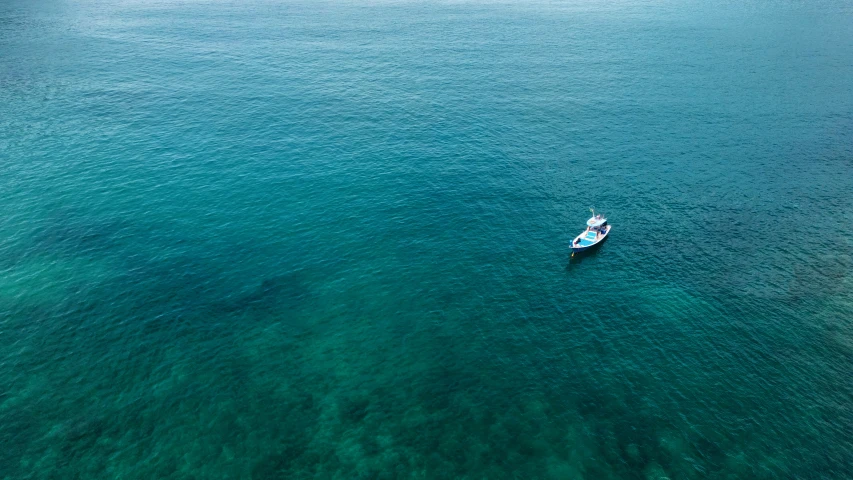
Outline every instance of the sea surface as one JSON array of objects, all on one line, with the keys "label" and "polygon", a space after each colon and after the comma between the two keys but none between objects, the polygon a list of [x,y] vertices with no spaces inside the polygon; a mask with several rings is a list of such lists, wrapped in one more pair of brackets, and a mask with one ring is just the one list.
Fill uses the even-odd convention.
[{"label": "sea surface", "polygon": [[[0,479],[853,479],[853,2],[767,0],[367,1],[5,0],[0,3]],[[614,232],[598,251],[571,259],[568,242],[581,231],[592,207],[609,217]]]}]

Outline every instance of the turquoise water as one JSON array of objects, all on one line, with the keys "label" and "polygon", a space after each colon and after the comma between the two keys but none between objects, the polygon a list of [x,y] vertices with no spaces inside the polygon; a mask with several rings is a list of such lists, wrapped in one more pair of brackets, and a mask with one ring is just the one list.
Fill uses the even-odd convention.
[{"label": "turquoise water", "polygon": [[[853,479],[853,6],[849,2],[573,0],[566,2],[320,2],[133,0],[8,0],[0,9],[0,478],[659,479]],[[589,216],[589,205],[606,213],[615,229],[598,252],[571,260],[567,246]]]}]

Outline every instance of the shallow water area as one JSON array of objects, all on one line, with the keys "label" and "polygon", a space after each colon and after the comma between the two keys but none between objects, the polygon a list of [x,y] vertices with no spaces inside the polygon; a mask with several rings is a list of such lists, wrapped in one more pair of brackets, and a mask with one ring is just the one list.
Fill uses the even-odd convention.
[{"label": "shallow water area", "polygon": [[[853,478],[853,383],[853,141],[853,8],[843,2],[598,2],[302,2],[14,0],[0,4],[0,422],[0,478],[379,478],[558,479]],[[582,230],[592,205],[606,214],[615,230],[597,252],[570,259],[569,242]]]}]

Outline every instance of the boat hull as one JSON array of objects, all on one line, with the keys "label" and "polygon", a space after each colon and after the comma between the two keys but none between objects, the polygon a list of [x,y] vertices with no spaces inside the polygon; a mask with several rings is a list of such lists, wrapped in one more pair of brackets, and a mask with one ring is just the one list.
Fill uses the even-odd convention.
[{"label": "boat hull", "polygon": [[571,249],[573,253],[580,253],[589,251],[595,249],[601,245],[609,236],[612,227],[608,227],[605,233],[593,243],[586,245],[580,245],[572,244]]}]

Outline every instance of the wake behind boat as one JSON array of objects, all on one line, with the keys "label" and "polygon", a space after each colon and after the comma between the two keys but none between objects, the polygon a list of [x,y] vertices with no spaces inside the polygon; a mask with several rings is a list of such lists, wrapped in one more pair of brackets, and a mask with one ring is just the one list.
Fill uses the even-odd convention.
[{"label": "wake behind boat", "polygon": [[596,215],[593,209],[593,216],[587,222],[587,226],[586,230],[576,237],[571,244],[572,254],[586,251],[602,243],[607,237],[612,227],[607,223],[607,219],[600,214]]}]

